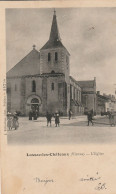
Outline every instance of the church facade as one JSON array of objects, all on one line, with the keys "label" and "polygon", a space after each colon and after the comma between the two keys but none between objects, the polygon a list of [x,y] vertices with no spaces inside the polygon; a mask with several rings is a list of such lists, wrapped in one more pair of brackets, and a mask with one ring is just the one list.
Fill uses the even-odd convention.
[{"label": "church facade", "polygon": [[45,115],[47,111],[54,113],[54,112],[58,111],[62,113],[62,115],[66,115],[70,108],[75,115],[83,114],[84,110],[84,106],[82,103],[82,88],[80,84],[75,79],[70,76],[70,54],[64,46],[61,41],[58,28],[57,22],[56,13],[54,12],[52,24],[49,39],[45,45],[38,52],[34,44],[32,51],[26,56],[10,70],[7,73],[7,111],[10,112],[18,111],[27,116],[30,110],[36,111],[34,110],[38,111],[40,115]]}]

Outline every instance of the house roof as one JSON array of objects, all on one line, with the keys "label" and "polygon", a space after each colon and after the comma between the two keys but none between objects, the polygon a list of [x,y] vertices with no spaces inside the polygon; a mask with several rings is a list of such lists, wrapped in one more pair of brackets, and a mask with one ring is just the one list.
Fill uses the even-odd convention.
[{"label": "house roof", "polygon": [[88,80],[84,81],[78,81],[79,85],[83,88],[86,88],[84,87],[89,88],[93,88],[95,83],[95,80]]},{"label": "house roof", "polygon": [[97,95],[100,99],[107,100],[105,101],[109,100],[109,98],[105,96],[98,94]]},{"label": "house roof", "polygon": [[27,55],[19,62],[11,69],[7,72],[7,77],[18,76],[20,76],[29,75],[27,74],[31,75],[39,73],[39,66],[40,56],[39,52],[35,49],[35,46],[33,46],[33,50]]}]

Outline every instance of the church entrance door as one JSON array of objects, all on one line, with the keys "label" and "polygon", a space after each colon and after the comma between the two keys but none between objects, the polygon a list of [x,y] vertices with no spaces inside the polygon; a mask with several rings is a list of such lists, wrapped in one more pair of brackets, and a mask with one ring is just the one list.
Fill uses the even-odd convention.
[{"label": "church entrance door", "polygon": [[31,104],[31,107],[32,111],[36,111],[36,109],[39,113],[39,105],[37,104]]},{"label": "church entrance door", "polygon": [[37,98],[33,98],[31,101],[31,108],[33,112],[37,112],[39,116],[39,100]]},{"label": "church entrance door", "polygon": [[26,114],[27,116],[32,109],[32,111],[33,113],[39,116],[39,115],[41,111],[41,107],[42,103],[41,98],[37,95],[33,95],[35,94],[28,96],[26,103]]}]

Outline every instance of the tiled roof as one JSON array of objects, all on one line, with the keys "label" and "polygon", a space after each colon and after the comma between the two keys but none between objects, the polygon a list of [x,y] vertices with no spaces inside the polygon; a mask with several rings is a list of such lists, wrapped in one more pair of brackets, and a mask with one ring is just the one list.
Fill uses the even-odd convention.
[{"label": "tiled roof", "polygon": [[71,75],[70,78],[73,82],[77,83],[77,82]]},{"label": "tiled roof", "polygon": [[80,87],[81,87],[79,83],[76,81],[78,80],[76,80],[71,76],[70,75],[70,80],[74,82],[74,83]]},{"label": "tiled roof", "polygon": [[51,73],[45,73],[41,74],[37,74],[29,75],[31,74],[26,75],[16,76],[9,76],[8,79],[19,78],[29,78],[32,77],[30,78],[35,77],[41,77],[39,78],[47,77],[45,78],[52,77],[64,77],[64,74],[62,73],[53,73],[55,74]]},{"label": "tiled roof", "polygon": [[86,81],[78,81],[79,85],[83,88],[86,88],[84,87],[89,88],[93,88],[95,83],[95,81],[93,80],[88,80]]},{"label": "tiled roof", "polygon": [[109,101],[109,98],[105,96],[97,94],[98,97],[107,101],[108,99]]},{"label": "tiled roof", "polygon": [[39,68],[40,56],[39,52],[35,49],[32,50],[32,51],[19,62],[10,70],[7,73],[7,77],[18,76],[28,75],[28,74],[30,75],[37,74],[37,71],[39,74]]},{"label": "tiled roof", "polygon": [[48,42],[39,50],[42,50],[52,48],[59,48],[60,47],[65,48],[60,40],[53,40],[55,41],[48,40]]}]

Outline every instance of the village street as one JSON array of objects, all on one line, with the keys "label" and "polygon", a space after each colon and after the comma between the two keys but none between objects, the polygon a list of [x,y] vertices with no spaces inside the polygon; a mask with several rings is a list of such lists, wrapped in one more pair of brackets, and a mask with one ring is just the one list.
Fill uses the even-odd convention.
[{"label": "village street", "polygon": [[45,117],[41,117],[36,121],[30,121],[29,122],[28,117],[19,117],[19,128],[16,130],[4,131],[5,135],[7,134],[8,145],[9,144],[25,145],[40,144],[70,144],[75,143],[73,144],[96,143],[115,143],[116,141],[116,127],[111,127],[109,124],[109,120],[106,116],[102,117],[99,116],[95,117],[94,124],[94,126],[87,126],[87,117],[85,116],[78,116],[76,117],[75,117],[70,120],[69,121],[67,117],[61,117],[60,120],[60,125],[59,127],[55,127],[54,117],[52,120],[52,126],[47,127],[46,123],[46,119]]}]

